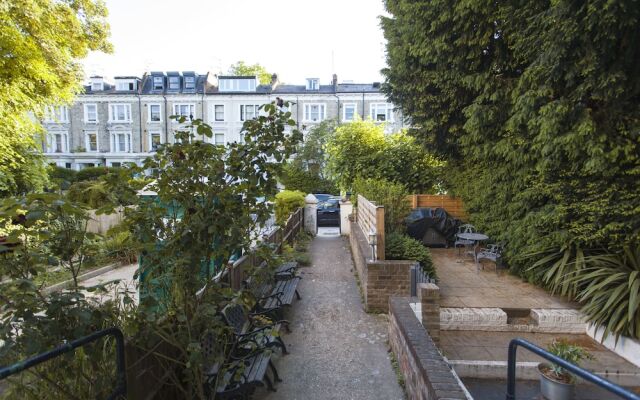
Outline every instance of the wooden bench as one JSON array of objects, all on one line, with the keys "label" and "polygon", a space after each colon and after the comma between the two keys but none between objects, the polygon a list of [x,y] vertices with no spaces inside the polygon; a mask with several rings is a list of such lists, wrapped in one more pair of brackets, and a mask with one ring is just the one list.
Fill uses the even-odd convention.
[{"label": "wooden bench", "polygon": [[297,289],[301,277],[295,275],[298,266],[296,262],[283,263],[272,275],[268,275],[268,271],[265,265],[261,265],[259,271],[251,278],[245,282],[245,288],[249,290],[257,300],[252,312],[260,314],[267,314],[273,319],[281,321],[287,331],[290,331],[289,322],[284,319],[284,314],[283,307],[292,305],[294,295],[298,300],[302,299]]},{"label": "wooden bench", "polygon": [[235,350],[236,354],[242,354],[245,349],[249,349],[262,348],[266,349],[275,348],[280,348],[284,354],[288,354],[286,346],[279,333],[282,321],[276,321],[271,324],[257,326],[254,322],[257,316],[266,314],[252,313],[250,317],[242,306],[238,304],[229,304],[221,311],[226,322],[232,329],[236,338],[236,345]]},{"label": "wooden bench", "polygon": [[[235,345],[225,362],[216,362],[205,370],[205,393],[208,399],[248,399],[253,393],[256,387],[263,386],[265,382],[268,389],[275,392],[274,382],[282,382],[271,360],[271,353],[268,349],[260,348],[255,349],[248,353],[242,355],[238,354]],[[206,358],[216,357],[216,349],[220,349],[212,335],[207,335],[201,344]],[[268,368],[272,371],[273,381],[267,373]]]}]

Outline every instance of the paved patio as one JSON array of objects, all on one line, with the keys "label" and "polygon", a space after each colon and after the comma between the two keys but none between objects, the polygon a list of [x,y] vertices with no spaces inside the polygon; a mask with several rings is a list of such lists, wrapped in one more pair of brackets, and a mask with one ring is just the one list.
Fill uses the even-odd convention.
[{"label": "paved patio", "polygon": [[438,285],[440,290],[441,307],[474,307],[523,308],[527,309],[536,308],[558,309],[579,308],[577,304],[568,301],[558,296],[551,296],[548,292],[502,270],[497,275],[493,263],[487,263],[485,268],[477,273],[474,261],[469,257],[464,258],[461,264],[456,250],[452,248],[446,249],[430,249],[439,279]]},{"label": "paved patio", "polygon": [[387,349],[387,316],[365,313],[353,271],[353,266],[348,241],[340,236],[337,229],[321,228],[319,233],[310,246],[312,265],[301,269],[303,278],[298,288],[303,299],[294,302],[286,316],[291,322],[292,333],[282,335],[291,354],[276,359],[275,364],[283,381],[276,385],[277,392],[271,393],[261,389],[254,398],[269,400],[282,399],[292,400],[301,399],[373,399],[388,400],[405,399],[392,367]]}]

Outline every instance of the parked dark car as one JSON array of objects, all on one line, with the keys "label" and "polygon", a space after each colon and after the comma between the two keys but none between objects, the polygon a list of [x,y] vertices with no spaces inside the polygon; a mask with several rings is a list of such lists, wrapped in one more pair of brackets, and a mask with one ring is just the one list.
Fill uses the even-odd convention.
[{"label": "parked dark car", "polygon": [[324,202],[328,200],[333,197],[335,197],[329,194],[314,193],[314,195],[318,201],[318,203]]},{"label": "parked dark car", "polygon": [[329,197],[326,201],[319,201],[317,207],[317,226],[340,226],[340,202],[338,198],[333,197]]}]

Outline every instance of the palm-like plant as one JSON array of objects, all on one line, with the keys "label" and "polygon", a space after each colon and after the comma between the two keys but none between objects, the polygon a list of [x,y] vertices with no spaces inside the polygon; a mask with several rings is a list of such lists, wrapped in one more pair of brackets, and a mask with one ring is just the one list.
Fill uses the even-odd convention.
[{"label": "palm-like plant", "polygon": [[572,279],[577,286],[585,285],[578,294],[577,299],[584,304],[582,311],[587,315],[588,321],[604,327],[603,341],[609,334],[614,334],[617,339],[620,335],[624,335],[636,338],[640,337],[640,243],[634,247],[625,247],[621,253],[593,255],[585,257],[586,268],[579,274]]},{"label": "palm-like plant", "polygon": [[528,269],[529,274],[531,274],[535,282],[539,282],[545,287],[553,293],[559,294],[570,298],[574,298],[580,293],[580,282],[576,278],[582,276],[582,272],[586,267],[586,262],[585,255],[582,249],[578,244],[571,242],[567,242],[559,248],[554,246],[543,249],[539,251],[527,253],[521,257],[524,259],[537,259]]}]

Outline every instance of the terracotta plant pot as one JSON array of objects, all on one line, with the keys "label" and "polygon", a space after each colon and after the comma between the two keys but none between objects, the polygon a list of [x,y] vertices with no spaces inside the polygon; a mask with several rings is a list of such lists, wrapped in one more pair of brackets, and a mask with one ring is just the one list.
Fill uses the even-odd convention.
[{"label": "terracotta plant pot", "polygon": [[574,398],[574,391],[575,385],[571,381],[569,376],[564,382],[558,380],[550,373],[551,367],[545,363],[541,363],[537,366],[540,373],[540,388],[542,396],[546,399],[551,400],[570,400]]}]

